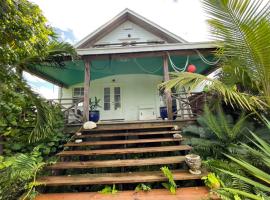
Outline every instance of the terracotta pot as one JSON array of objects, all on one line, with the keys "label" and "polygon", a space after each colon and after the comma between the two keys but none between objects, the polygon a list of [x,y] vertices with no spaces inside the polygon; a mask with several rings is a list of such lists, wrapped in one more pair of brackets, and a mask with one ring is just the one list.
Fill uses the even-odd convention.
[{"label": "terracotta pot", "polygon": [[189,154],[185,156],[185,161],[186,163],[189,167],[190,168],[189,171],[191,174],[201,174],[201,169],[200,171],[201,165],[201,159],[199,155],[193,154]]}]

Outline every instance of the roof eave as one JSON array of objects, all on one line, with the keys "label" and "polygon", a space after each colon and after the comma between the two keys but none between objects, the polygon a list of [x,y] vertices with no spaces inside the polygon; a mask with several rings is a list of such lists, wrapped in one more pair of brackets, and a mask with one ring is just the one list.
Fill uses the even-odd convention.
[{"label": "roof eave", "polygon": [[143,46],[123,47],[99,48],[77,49],[77,51],[78,55],[82,56],[89,55],[99,55],[116,54],[129,53],[150,52],[166,51],[183,50],[187,50],[208,49],[215,49],[219,47],[214,43],[212,42],[195,42],[193,43],[185,43],[167,44],[153,45]]}]

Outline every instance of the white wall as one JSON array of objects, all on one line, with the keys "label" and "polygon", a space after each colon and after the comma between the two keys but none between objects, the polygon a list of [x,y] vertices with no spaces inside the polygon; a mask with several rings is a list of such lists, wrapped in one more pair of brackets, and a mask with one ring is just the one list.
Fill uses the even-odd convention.
[{"label": "white wall", "polygon": [[[160,41],[164,40],[151,33],[147,31],[141,27],[129,21],[126,21],[115,29],[110,33],[98,41],[96,44],[109,43],[118,43],[130,41],[142,42],[153,41]],[[128,35],[129,33],[131,37],[129,39]]]},{"label": "white wall", "polygon": [[[122,103],[122,115],[118,112],[111,112],[109,118],[114,119],[135,120],[139,120],[139,109],[148,109],[153,108],[155,116],[159,118],[159,112],[160,100],[157,87],[162,81],[162,77],[153,75],[141,74],[142,75],[120,75],[112,76],[92,81],[90,85],[90,97],[96,97],[101,99],[101,104],[103,108],[103,97],[104,87],[113,86],[113,85],[121,87]],[[75,87],[83,87],[83,83],[72,86],[68,89],[63,88],[62,92],[63,94],[62,98],[72,98],[72,89]],[[104,111],[104,109],[100,107],[101,119],[102,120],[108,119],[108,111]]]}]

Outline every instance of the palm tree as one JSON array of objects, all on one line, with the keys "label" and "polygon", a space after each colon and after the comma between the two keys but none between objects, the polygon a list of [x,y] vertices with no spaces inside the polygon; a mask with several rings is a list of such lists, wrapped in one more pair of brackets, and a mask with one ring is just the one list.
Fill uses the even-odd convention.
[{"label": "palm tree", "polygon": [[270,23],[269,19],[270,15],[270,1],[258,0],[203,0],[202,3],[205,10],[211,18],[208,21],[211,31],[212,38],[216,41],[218,48],[216,52],[216,56],[220,61],[221,72],[216,79],[210,78],[206,76],[198,74],[194,74],[186,72],[172,74],[172,79],[161,86],[169,89],[175,87],[190,86],[189,91],[201,84],[207,82],[209,91],[214,92],[222,96],[225,102],[233,106],[235,105],[241,108],[251,111],[268,109],[270,105]]},{"label": "palm tree", "polygon": [[[33,65],[48,64],[53,67],[63,67],[65,58],[75,56],[76,54],[75,49],[69,43],[61,42],[56,41],[58,40],[53,39],[44,47],[42,51],[32,56],[29,56],[23,59],[19,60],[11,65],[5,65],[1,64],[0,72],[1,82],[9,84],[15,85],[18,90],[22,91],[30,97],[34,104],[36,108],[36,124],[29,136],[29,141],[34,142],[45,138],[49,136],[52,131],[52,127],[53,115],[50,107],[48,103],[37,94],[31,90],[31,89],[25,81],[21,76],[22,71],[31,71],[31,66]],[[0,88],[4,93],[6,89],[10,89],[7,87]]]}]

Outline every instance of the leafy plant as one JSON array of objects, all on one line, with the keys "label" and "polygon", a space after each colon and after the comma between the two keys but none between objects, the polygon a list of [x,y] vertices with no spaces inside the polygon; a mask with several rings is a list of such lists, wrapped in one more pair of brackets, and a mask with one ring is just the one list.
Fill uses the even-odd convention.
[{"label": "leafy plant", "polygon": [[150,191],[151,189],[152,188],[148,185],[141,183],[137,185],[135,189],[135,191]]},{"label": "leafy plant", "polygon": [[177,186],[174,180],[173,175],[169,168],[166,166],[165,166],[161,168],[161,170],[166,178],[168,179],[168,183],[162,183],[163,187],[164,187],[169,190],[172,194],[176,194],[176,193]]},{"label": "leafy plant", "polygon": [[96,108],[101,108],[100,103],[101,99],[99,99],[96,97],[94,97],[92,101],[92,98],[89,99],[89,105],[90,111],[94,111],[98,109]]},{"label": "leafy plant", "polygon": [[115,183],[112,187],[107,185],[100,191],[99,192],[99,193],[106,194],[115,194],[119,191],[116,189]]},{"label": "leafy plant", "polygon": [[[4,93],[0,93],[0,99],[2,100],[0,104],[1,113],[0,120],[0,132],[4,139],[3,148],[4,146],[3,152],[5,156],[11,156],[17,153],[28,153],[32,151],[34,147],[39,146],[40,151],[43,156],[47,157],[54,154],[62,148],[62,145],[66,140],[69,135],[63,134],[64,124],[64,120],[63,115],[59,106],[57,105],[48,105],[48,112],[51,116],[52,120],[50,123],[51,128],[50,136],[49,138],[41,139],[37,142],[29,143],[29,137],[35,126],[36,115],[35,110],[35,106],[29,97],[23,92],[16,92],[10,89],[15,89],[12,85],[8,90],[4,89]],[[3,86],[1,84],[0,88]]]},{"label": "leafy plant", "polygon": [[[219,175],[217,178],[223,180],[220,183],[220,188],[212,188],[214,192],[218,193],[222,198],[227,199],[249,199],[264,200],[269,199],[270,191],[269,182],[270,184],[270,144],[253,133],[251,133],[252,138],[249,138],[250,144],[241,143],[237,148],[241,149],[245,153],[235,156],[225,154],[229,161],[215,160],[211,160],[207,161],[208,166],[210,170],[215,171]],[[207,181],[206,183],[211,189],[211,184],[209,185]]]},{"label": "leafy plant", "polygon": [[[23,195],[24,200],[30,197],[33,197],[35,193],[36,195],[35,186],[41,185],[36,182],[36,177],[38,172],[44,167],[46,163],[41,160],[43,160],[38,151],[35,148],[31,154],[18,154],[12,157],[2,158],[0,165],[0,195],[2,200],[8,200],[17,199],[17,197]],[[25,193],[23,192],[28,191]]]},{"label": "leafy plant", "polygon": [[201,156],[206,157],[222,158],[224,152],[235,152],[239,151],[234,146],[240,141],[244,141],[246,135],[249,133],[248,128],[252,128],[252,123],[248,122],[247,119],[248,115],[243,114],[235,121],[231,115],[225,114],[221,107],[218,107],[216,115],[206,106],[205,106],[203,115],[197,119],[199,126],[193,125],[187,127],[183,129],[183,133],[192,138],[188,142],[194,147],[193,151],[200,154]]},{"label": "leafy plant", "polygon": [[236,158],[227,154],[226,156],[239,166],[245,171],[245,175],[240,175],[232,172],[228,170],[218,169],[222,172],[239,179],[254,187],[250,192],[244,192],[240,190],[233,188],[224,187],[222,190],[245,197],[253,199],[260,199],[259,196],[264,197],[269,197],[270,193],[270,170],[269,172],[270,164],[270,144],[265,141],[261,139],[253,133],[251,133],[253,138],[251,140],[253,144],[256,148],[248,146],[247,144],[241,144],[242,148],[243,148],[252,154],[257,157],[257,159],[261,160],[264,166],[259,168],[250,163],[250,161],[243,158]]},{"label": "leafy plant", "polygon": [[[31,122],[34,122],[34,126],[29,133],[29,141],[34,142],[49,137],[53,130],[54,114],[50,108],[50,105],[42,98],[31,90],[27,83],[22,79],[22,71],[35,72],[34,65],[50,64],[53,67],[62,67],[63,65],[64,57],[72,56],[76,55],[74,48],[69,43],[59,42],[52,28],[47,25],[46,20],[38,6],[26,0],[22,0],[18,1],[14,0],[9,1],[0,1],[0,15],[1,21],[0,28],[3,35],[0,40],[1,45],[0,54],[0,103],[12,105],[7,100],[7,98],[10,94],[16,97],[16,93],[26,96],[31,103],[31,111],[32,117]],[[15,118],[16,117],[8,115],[7,120],[0,119],[0,125],[5,126],[5,120],[12,124],[12,126],[17,126]],[[20,113],[20,106],[16,107],[11,107],[11,110],[16,111],[16,113]],[[23,120],[23,116],[16,116],[18,119]],[[8,110],[7,106],[1,105],[3,107]],[[28,104],[22,101],[18,100],[22,103]],[[1,115],[1,118],[6,118]]]},{"label": "leafy plant", "polygon": [[220,177],[217,177],[214,173],[210,173],[206,176],[202,177],[202,180],[204,180],[205,185],[212,189],[218,189],[222,186],[220,185],[223,185],[219,178]]}]

